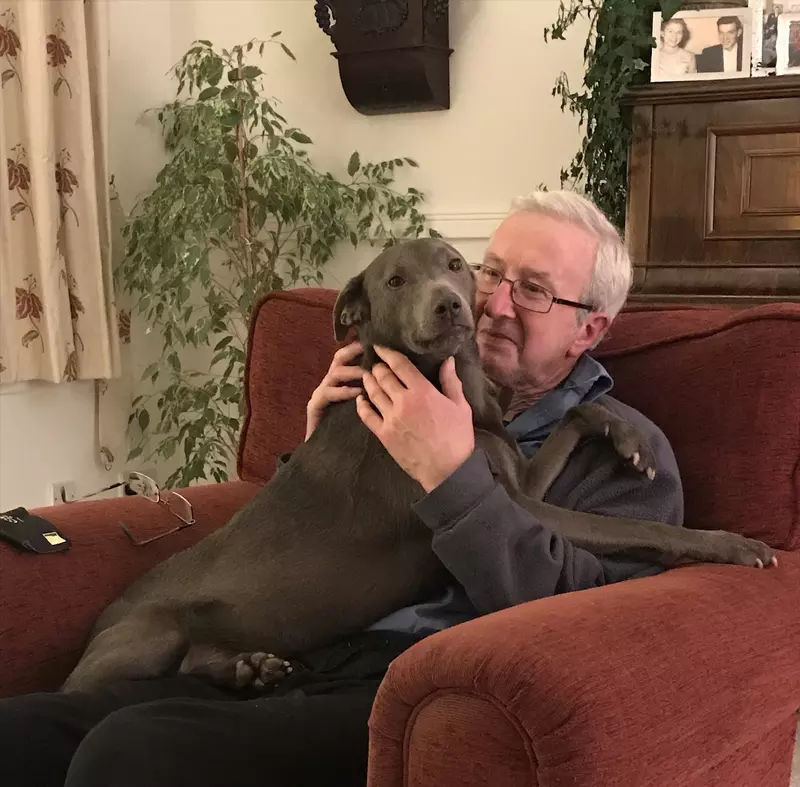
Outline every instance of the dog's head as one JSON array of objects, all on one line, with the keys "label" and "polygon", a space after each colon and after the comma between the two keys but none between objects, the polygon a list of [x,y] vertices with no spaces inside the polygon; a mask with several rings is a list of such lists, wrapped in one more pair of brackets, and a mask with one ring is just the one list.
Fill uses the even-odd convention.
[{"label": "dog's head", "polygon": [[474,276],[463,258],[453,247],[441,240],[431,238],[407,241],[387,248],[360,274],[349,281],[340,293],[334,308],[334,332],[338,342],[344,339],[350,327],[355,326],[360,340],[367,348],[378,343],[393,348],[419,361],[435,364],[458,352],[467,341],[474,340],[474,306],[476,290]]}]

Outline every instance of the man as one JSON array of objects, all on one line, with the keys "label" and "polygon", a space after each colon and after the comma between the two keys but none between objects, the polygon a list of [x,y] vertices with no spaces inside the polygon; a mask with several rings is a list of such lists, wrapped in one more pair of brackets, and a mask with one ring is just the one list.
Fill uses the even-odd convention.
[{"label": "man", "polygon": [[741,20],[736,16],[726,16],[718,19],[717,25],[720,44],[704,48],[701,54],[696,57],[697,73],[742,72],[742,44],[743,28]]},{"label": "man", "polygon": [[[365,373],[352,364],[361,348],[356,343],[340,350],[307,407],[307,436],[314,432],[328,403],[358,397],[361,391],[341,385],[361,378],[375,410],[360,397],[357,412],[399,463],[426,491],[414,508],[433,533],[433,549],[456,580],[443,596],[396,612],[345,643],[300,658],[302,669],[277,685],[274,695],[241,702],[189,678],[152,681],[90,696],[36,695],[0,702],[0,783],[24,787],[224,787],[231,783],[243,787],[357,787],[366,783],[367,722],[378,685],[390,661],[418,639],[481,614],[550,595],[658,573],[660,567],[598,559],[566,542],[517,506],[492,479],[481,451],[475,450],[471,414],[451,362],[442,367],[442,393],[419,374],[403,355],[381,349],[384,361]],[[664,435],[647,418],[607,396],[612,382],[606,370],[584,353],[601,339],[624,302],[631,280],[631,262],[615,230],[589,201],[571,193],[538,193],[520,202],[494,234],[477,277],[478,289],[478,344],[488,375],[513,392],[506,423],[526,453],[532,454],[568,408],[583,401],[602,401],[631,421],[645,434],[656,454],[658,473],[653,482],[623,469],[608,445],[588,443],[578,450],[547,496],[555,506],[681,524],[683,508],[681,485],[674,457]]]}]

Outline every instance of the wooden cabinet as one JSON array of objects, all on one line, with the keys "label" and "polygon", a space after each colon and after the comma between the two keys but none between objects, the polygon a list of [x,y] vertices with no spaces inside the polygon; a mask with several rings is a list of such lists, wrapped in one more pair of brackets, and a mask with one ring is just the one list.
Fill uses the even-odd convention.
[{"label": "wooden cabinet", "polygon": [[630,155],[626,235],[634,261],[635,273],[631,301],[763,302],[773,300],[800,300],[800,77],[786,76],[726,81],[649,84],[632,89],[626,103],[633,106],[633,139]]}]

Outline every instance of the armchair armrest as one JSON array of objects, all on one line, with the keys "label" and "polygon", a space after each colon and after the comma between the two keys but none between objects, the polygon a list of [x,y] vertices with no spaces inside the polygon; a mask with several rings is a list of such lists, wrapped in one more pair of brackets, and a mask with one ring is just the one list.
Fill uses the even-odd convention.
[{"label": "armchair armrest", "polygon": [[725,784],[709,777],[716,765],[777,729],[781,761],[788,782],[795,714],[800,704],[800,616],[796,610],[800,586],[800,553],[779,553],[779,568],[763,570],[705,564],[671,570],[657,576],[545,599],[489,615],[426,638],[394,661],[380,689],[370,718],[370,787],[441,785],[591,785],[598,787],[641,784],[666,785]]},{"label": "armchair armrest", "polygon": [[35,691],[56,689],[77,661],[93,624],[100,612],[134,580],[172,554],[193,544],[220,527],[260,489],[258,484],[236,481],[194,486],[179,491],[192,503],[196,520],[195,524],[144,546],[134,546],[118,525],[121,520],[141,539],[173,528],[176,520],[164,507],[137,496],[80,502],[31,510],[52,523],[71,540],[71,547],[67,552],[44,555],[19,552],[0,540],[0,697]]}]

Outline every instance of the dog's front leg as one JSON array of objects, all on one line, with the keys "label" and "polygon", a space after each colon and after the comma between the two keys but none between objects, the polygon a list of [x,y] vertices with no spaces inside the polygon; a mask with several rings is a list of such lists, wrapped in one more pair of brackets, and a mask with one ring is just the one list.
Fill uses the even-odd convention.
[{"label": "dog's front leg", "polygon": [[261,652],[239,653],[211,645],[191,645],[179,668],[179,673],[199,677],[224,688],[239,690],[249,688],[260,690],[270,687],[284,678],[294,670],[290,663],[270,653]]},{"label": "dog's front leg", "polygon": [[652,450],[639,432],[614,413],[597,403],[584,403],[570,409],[531,459],[523,460],[525,469],[520,474],[520,486],[527,497],[541,501],[552,484],[564,469],[573,451],[583,440],[597,438],[610,440],[618,455],[636,469],[651,479],[656,475],[655,458]]}]

